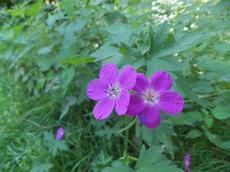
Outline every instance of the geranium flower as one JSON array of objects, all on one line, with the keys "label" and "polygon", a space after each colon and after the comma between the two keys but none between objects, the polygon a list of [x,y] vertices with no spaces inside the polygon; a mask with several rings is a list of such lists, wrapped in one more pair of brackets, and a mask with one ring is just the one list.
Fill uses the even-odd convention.
[{"label": "geranium flower", "polygon": [[56,138],[59,142],[61,140],[64,134],[64,128],[60,127],[60,129],[59,127],[56,133]]},{"label": "geranium flower", "polygon": [[152,76],[150,80],[146,78],[144,74],[140,73],[137,75],[136,82],[134,89],[136,93],[131,95],[128,109],[127,113],[131,116],[135,116],[138,115],[140,121],[146,126],[150,128],[154,128],[158,126],[161,120],[160,115],[161,110],[168,113],[172,115],[182,111],[183,107],[183,99],[180,93],[175,92],[170,90],[172,85],[173,81],[169,73],[165,71],[156,71]]},{"label": "geranium flower", "polygon": [[97,102],[93,110],[94,117],[99,120],[102,120],[108,118],[111,114],[115,106],[115,109],[118,115],[122,115],[126,113],[130,98],[129,90],[130,90],[135,86],[136,80],[136,75],[137,75],[136,71],[132,66],[128,65],[127,65],[121,70],[120,74],[115,64],[107,64],[103,66],[102,67],[100,71],[99,78],[100,79],[95,79],[91,81],[90,82],[87,87],[87,96],[93,100],[96,100]]},{"label": "geranium flower", "polygon": [[186,172],[190,172],[190,154],[188,153],[186,153],[185,157],[184,155],[184,160],[185,168]]}]

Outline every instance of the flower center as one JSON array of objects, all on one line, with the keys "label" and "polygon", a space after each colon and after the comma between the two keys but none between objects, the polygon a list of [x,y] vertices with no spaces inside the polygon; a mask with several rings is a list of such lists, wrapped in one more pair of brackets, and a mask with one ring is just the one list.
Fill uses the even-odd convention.
[{"label": "flower center", "polygon": [[148,89],[148,91],[147,89],[143,95],[144,99],[146,103],[153,104],[157,103],[157,99],[158,97],[157,93],[153,90],[152,89]]},{"label": "flower center", "polygon": [[107,92],[109,96],[109,97],[114,98],[119,96],[121,92],[121,89],[119,85],[115,84],[114,85],[110,85],[107,91]]}]

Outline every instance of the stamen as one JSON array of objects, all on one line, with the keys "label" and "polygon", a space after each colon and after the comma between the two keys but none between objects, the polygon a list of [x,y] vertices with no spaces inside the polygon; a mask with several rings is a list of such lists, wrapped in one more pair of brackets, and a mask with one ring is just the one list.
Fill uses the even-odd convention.
[{"label": "stamen", "polygon": [[108,97],[114,98],[119,96],[121,91],[120,86],[116,84],[112,84],[114,85],[110,85],[107,91],[107,94],[110,96]]},{"label": "stamen", "polygon": [[157,97],[158,97],[155,91],[151,89],[148,89],[148,91],[147,89],[143,95],[145,102],[149,104],[155,104],[157,101]]}]

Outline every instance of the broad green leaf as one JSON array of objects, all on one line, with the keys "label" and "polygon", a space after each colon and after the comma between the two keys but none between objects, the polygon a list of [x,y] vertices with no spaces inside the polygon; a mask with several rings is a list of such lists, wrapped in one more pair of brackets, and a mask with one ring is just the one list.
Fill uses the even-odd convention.
[{"label": "broad green leaf", "polygon": [[151,144],[152,144],[154,137],[153,131],[154,132],[153,130],[148,128],[144,126],[143,125],[140,129],[141,137],[144,141],[150,145]]},{"label": "broad green leaf", "polygon": [[222,76],[229,75],[230,71],[230,63],[222,60],[217,60],[212,58],[212,57],[205,55],[200,57],[198,59],[198,68],[199,66],[202,70],[215,73],[216,74],[220,76],[216,78],[216,79],[220,80]]},{"label": "broad green leaf", "polygon": [[192,129],[189,133],[186,134],[186,138],[189,139],[194,139],[201,136],[202,134],[202,132],[201,131],[196,129]]},{"label": "broad green leaf", "polygon": [[131,41],[131,35],[133,31],[132,27],[130,25],[126,24],[114,24],[110,25],[107,29],[108,33],[109,32],[113,43],[118,43],[116,44],[123,43],[127,45],[130,45]]},{"label": "broad green leaf", "polygon": [[157,70],[177,71],[180,71],[185,72],[190,66],[189,67],[189,62],[191,58],[189,57],[186,59],[182,61],[178,61],[176,58],[172,57],[167,57],[163,58],[155,58],[148,60],[147,65],[147,76],[151,76],[153,72],[155,72]]},{"label": "broad green leaf", "polygon": [[183,171],[169,161],[162,153],[162,147],[153,145],[147,151],[143,146],[140,153],[139,159],[137,163],[135,168],[137,172],[151,172],[156,170],[158,172],[183,172]]},{"label": "broad green leaf", "polygon": [[212,111],[212,113],[215,118],[220,120],[224,120],[230,117],[230,108],[227,104],[226,106],[221,105],[217,105]]},{"label": "broad green leaf", "polygon": [[220,136],[217,135],[212,133],[209,131],[205,129],[205,134],[209,140],[211,142],[218,147],[222,149],[225,149],[230,150],[230,142],[228,141],[223,141]]},{"label": "broad green leaf", "polygon": [[224,55],[225,54],[229,52],[230,52],[230,48],[229,43],[225,42],[219,42],[215,43],[213,47],[214,47],[214,49],[218,51],[220,53]]},{"label": "broad green leaf", "polygon": [[104,60],[108,58],[115,57],[120,57],[121,55],[118,49],[119,48],[116,48],[112,46],[106,44],[101,47],[95,52],[91,54],[91,57],[95,57],[96,59],[96,61]]},{"label": "broad green leaf", "polygon": [[197,111],[189,111],[191,112],[181,113],[179,114],[171,118],[170,118],[173,123],[173,124],[178,125],[193,125],[197,122],[199,122],[203,120],[202,113]]},{"label": "broad green leaf", "polygon": [[211,84],[206,81],[198,81],[194,83],[193,86],[193,91],[199,93],[203,94],[207,94],[211,92],[213,90]]},{"label": "broad green leaf", "polygon": [[194,46],[207,38],[208,38],[214,35],[214,33],[210,33],[199,32],[195,33],[191,33],[184,36],[178,39],[177,39],[171,44],[161,49],[160,49],[154,53],[152,58],[158,58],[171,55],[177,53],[184,51]]}]

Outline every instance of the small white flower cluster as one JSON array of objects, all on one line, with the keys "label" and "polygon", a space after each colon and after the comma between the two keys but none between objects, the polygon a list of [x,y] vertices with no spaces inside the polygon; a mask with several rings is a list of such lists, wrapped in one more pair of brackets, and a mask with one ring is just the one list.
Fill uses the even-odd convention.
[{"label": "small white flower cluster", "polygon": [[45,0],[45,4],[48,5],[52,5],[56,7],[59,7],[60,6],[58,1],[56,0],[51,1],[47,0]]},{"label": "small white flower cluster", "polygon": [[152,16],[156,22],[163,23],[165,21],[169,21],[176,17],[177,16],[179,11],[183,9],[184,5],[185,5],[183,1],[179,0],[156,0],[152,2],[152,7],[151,9],[153,13],[152,12]]}]

